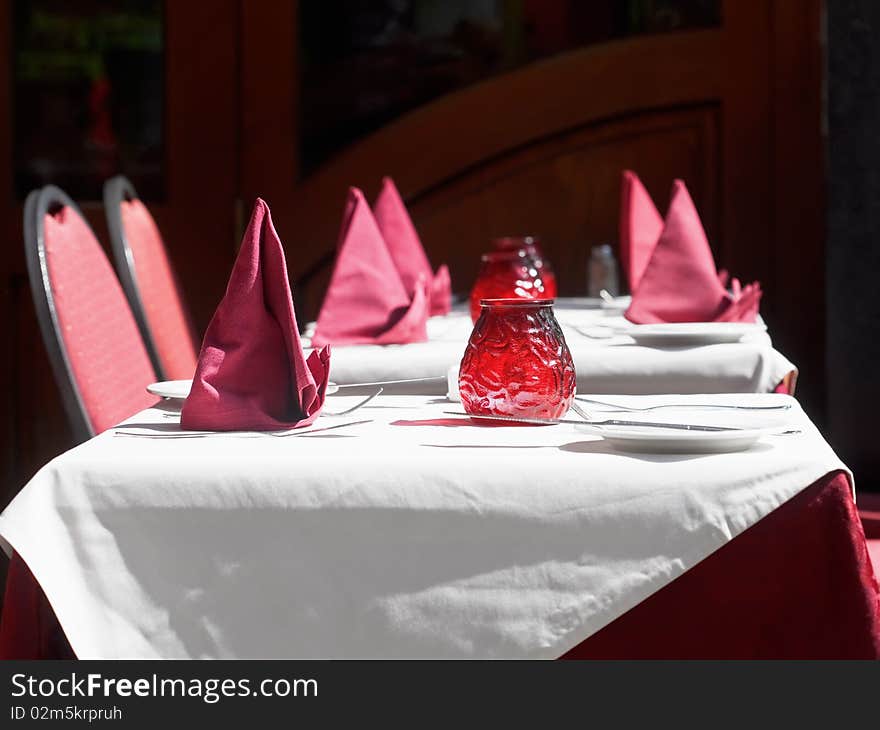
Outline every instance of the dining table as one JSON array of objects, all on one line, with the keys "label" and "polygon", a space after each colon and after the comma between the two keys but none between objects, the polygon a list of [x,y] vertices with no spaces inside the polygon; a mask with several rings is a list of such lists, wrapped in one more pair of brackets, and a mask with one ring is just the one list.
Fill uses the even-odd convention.
[{"label": "dining table", "polygon": [[[607,301],[598,298],[566,297],[555,300],[554,312],[563,332],[575,366],[578,390],[585,393],[638,395],[672,393],[794,393],[798,373],[797,367],[775,348],[762,320],[746,335],[735,341],[722,341],[709,330],[705,336],[653,341],[636,341],[631,324],[623,316],[630,297],[620,297]],[[445,395],[456,392],[458,367],[473,327],[467,305],[459,302],[448,315],[428,318],[426,341],[395,345],[362,345],[333,346],[330,379],[339,384],[379,381],[420,380],[391,386],[385,392]],[[315,323],[307,323],[303,345],[309,346]]]},{"label": "dining table", "polygon": [[178,403],[167,399],[48,462],[0,515],[0,541],[11,559],[0,632],[0,655],[9,658],[504,658],[880,658],[880,606],[876,581],[854,504],[853,477],[792,396],[776,393],[629,395],[584,391],[578,401],[592,420],[612,418],[759,430],[749,448],[726,453],[627,445],[570,413],[562,422],[535,426],[472,419],[443,394],[382,394],[350,412],[363,399],[353,394],[328,396],[324,413],[306,428],[273,432],[202,432],[181,430]]}]

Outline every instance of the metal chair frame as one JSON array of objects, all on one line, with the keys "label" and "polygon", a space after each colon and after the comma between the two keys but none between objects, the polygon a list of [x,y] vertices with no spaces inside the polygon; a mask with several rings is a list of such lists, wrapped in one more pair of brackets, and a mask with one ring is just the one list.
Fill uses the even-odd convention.
[{"label": "metal chair frame", "polygon": [[143,340],[150,360],[159,381],[167,379],[161,364],[157,349],[146,316],[146,312],[137,281],[136,267],[132,250],[128,242],[122,221],[121,206],[123,201],[131,201],[140,199],[132,183],[125,177],[120,175],[107,180],[103,187],[103,199],[110,240],[116,271]]},{"label": "metal chair frame", "polygon": [[71,366],[66,345],[62,336],[47,264],[45,242],[45,216],[67,206],[92,230],[78,206],[58,187],[50,185],[30,193],[25,202],[23,220],[25,255],[31,290],[38,321],[55,379],[61,393],[63,405],[77,441],[83,441],[95,435],[95,430],[89,416]]}]

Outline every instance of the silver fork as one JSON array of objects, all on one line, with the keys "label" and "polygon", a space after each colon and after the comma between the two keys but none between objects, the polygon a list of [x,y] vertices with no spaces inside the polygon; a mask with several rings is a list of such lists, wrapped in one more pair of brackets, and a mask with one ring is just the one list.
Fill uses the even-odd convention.
[{"label": "silver fork", "polygon": [[572,401],[571,408],[582,418],[586,421],[590,421],[594,420],[588,412],[587,412],[574,401]]},{"label": "silver fork", "polygon": [[353,406],[345,410],[337,412],[333,412],[323,411],[321,415],[333,417],[347,415],[357,410],[372,400],[383,392],[384,388],[379,387],[376,391],[365,398]]},{"label": "silver fork", "polygon": [[609,403],[580,396],[575,396],[577,400],[584,402],[607,407],[613,410],[609,412],[644,412],[667,408],[723,410],[769,411],[786,410],[791,409],[791,404],[783,404],[763,406],[734,405],[730,404],[664,404],[642,407],[632,407]]}]

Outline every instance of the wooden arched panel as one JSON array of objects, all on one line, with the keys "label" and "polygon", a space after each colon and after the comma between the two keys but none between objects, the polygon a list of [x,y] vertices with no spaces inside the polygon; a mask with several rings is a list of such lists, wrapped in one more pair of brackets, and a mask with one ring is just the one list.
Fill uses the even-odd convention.
[{"label": "wooden arched panel", "polygon": [[540,236],[547,254],[556,267],[562,295],[585,295],[587,262],[591,246],[606,242],[616,244],[618,233],[619,185],[620,169],[636,168],[662,210],[666,204],[671,180],[670,173],[686,179],[703,215],[710,238],[717,234],[717,111],[710,106],[671,112],[658,112],[592,124],[518,149],[430,190],[411,201],[411,208],[426,247],[434,262],[446,261],[454,274],[454,290],[467,291],[475,277],[480,253],[487,248],[488,239],[499,235],[528,233]]},{"label": "wooden arched panel", "polygon": [[[619,188],[620,170],[630,168],[637,170],[663,212],[673,176],[686,179],[703,217],[711,241],[718,232],[718,110],[710,105],[681,110],[649,113],[597,122],[519,147],[438,184],[409,200],[410,209],[426,248],[434,264],[447,263],[453,273],[453,289],[467,293],[476,275],[480,253],[487,249],[490,238],[501,235],[530,234],[540,236],[549,259],[555,264],[562,295],[585,295],[587,260],[592,245],[608,242],[616,245],[618,233]],[[307,302],[312,311],[319,306],[329,275],[329,255],[327,268],[297,293],[301,303]]]},{"label": "wooden arched panel", "polygon": [[[540,226],[556,261],[582,261],[582,250],[566,250],[573,241],[617,238],[606,222],[617,212],[617,196],[610,191],[619,182],[620,166],[629,164],[645,175],[663,207],[673,175],[685,176],[713,206],[718,194],[717,184],[709,191],[703,181],[713,175],[717,157],[717,122],[711,111],[719,98],[720,30],[707,30],[615,42],[566,53],[466,88],[417,109],[352,146],[301,182],[279,158],[271,168],[245,169],[245,189],[268,199],[287,250],[292,277],[296,280],[333,256],[346,187],[356,184],[372,197],[383,174],[392,175],[418,218],[437,226],[483,226],[470,228],[465,245],[446,246],[448,238],[426,231],[426,240],[434,261],[450,261],[457,282],[469,277],[494,217],[499,225],[535,230]],[[502,219],[486,205],[502,210],[518,206],[516,185],[528,187],[527,176],[555,176],[556,187],[572,186],[558,198],[533,196],[527,209],[538,217],[531,222]],[[603,195],[604,211],[593,219],[605,221],[605,228],[587,226],[559,206],[577,207],[578,190],[587,195]],[[434,203],[457,191],[481,190],[468,204],[473,209],[463,217],[446,219]],[[315,314],[327,275],[314,278],[297,304],[309,314]],[[566,272],[561,281],[564,292],[576,293],[575,276]],[[562,166],[554,174],[549,167],[541,172],[541,159],[550,165]],[[496,195],[487,189],[498,184]]]}]

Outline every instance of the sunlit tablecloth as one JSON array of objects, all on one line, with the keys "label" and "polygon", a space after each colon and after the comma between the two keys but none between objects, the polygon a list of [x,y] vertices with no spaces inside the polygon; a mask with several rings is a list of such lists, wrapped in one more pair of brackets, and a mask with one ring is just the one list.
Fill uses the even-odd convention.
[{"label": "sunlit tablecloth", "polygon": [[[791,410],[764,419],[801,433],[768,436],[745,453],[701,456],[622,453],[571,426],[485,427],[444,412],[461,407],[430,396],[382,396],[349,417],[321,417],[313,428],[351,424],[302,436],[214,435],[203,438],[147,438],[106,432],[44,466],[0,517],[0,537],[21,556],[39,581],[78,657],[558,657],[663,587],[821,477],[844,467],[792,398],[767,394],[714,396],[720,403],[791,403]],[[122,432],[175,434],[174,414],[153,408],[134,417]],[[675,419],[707,422],[707,412],[674,411]],[[633,397],[625,402],[656,404],[663,399]],[[327,407],[337,409],[345,400],[331,397]]]}]

